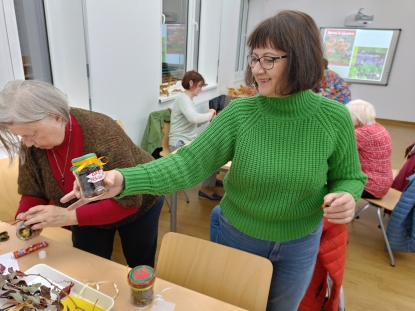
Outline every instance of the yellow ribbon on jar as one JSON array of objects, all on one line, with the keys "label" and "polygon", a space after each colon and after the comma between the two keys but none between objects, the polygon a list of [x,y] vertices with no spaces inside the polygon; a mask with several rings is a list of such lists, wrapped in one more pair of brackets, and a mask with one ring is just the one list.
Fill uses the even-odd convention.
[{"label": "yellow ribbon on jar", "polygon": [[[87,166],[91,165],[93,164],[98,166],[102,169],[105,164],[107,164],[108,160],[109,159],[105,156],[97,158],[96,156],[92,156],[92,157],[80,161],[75,163],[72,163],[73,167],[77,167],[77,169],[75,171],[79,172],[80,171]],[[106,161],[107,162],[102,162],[101,159],[104,159],[105,157]]]}]

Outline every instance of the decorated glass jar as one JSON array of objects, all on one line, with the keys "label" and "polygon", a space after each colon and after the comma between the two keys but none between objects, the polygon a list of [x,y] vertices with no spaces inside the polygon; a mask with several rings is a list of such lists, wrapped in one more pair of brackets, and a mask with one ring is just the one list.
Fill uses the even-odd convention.
[{"label": "decorated glass jar", "polygon": [[105,175],[103,170],[103,166],[107,163],[101,161],[104,157],[97,158],[96,153],[91,153],[80,157],[72,159],[72,165],[71,172],[72,170],[79,185],[82,197],[87,200],[94,200],[108,192],[104,179]]},{"label": "decorated glass jar", "polygon": [[130,271],[127,278],[130,289],[130,300],[133,305],[139,307],[145,307],[149,305],[153,300],[154,296],[154,292],[153,287],[155,280],[155,272],[153,268],[149,266],[143,265],[134,268]]}]

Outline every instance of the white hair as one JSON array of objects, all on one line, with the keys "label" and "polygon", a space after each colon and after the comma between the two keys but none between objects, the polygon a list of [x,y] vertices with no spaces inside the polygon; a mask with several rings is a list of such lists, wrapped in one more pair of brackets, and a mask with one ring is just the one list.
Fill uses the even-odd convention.
[{"label": "white hair", "polygon": [[3,145],[11,163],[14,157],[17,153],[21,158],[23,164],[25,156],[21,150],[22,145],[18,137],[14,136],[6,126],[15,125],[28,124],[42,120],[48,116],[53,115],[62,117],[63,122],[66,123],[70,115],[69,110],[70,110],[67,98],[60,90],[49,84],[41,81],[31,80],[14,80],[6,84],[6,85],[0,93],[0,141]]},{"label": "white hair", "polygon": [[362,125],[372,125],[376,123],[376,114],[374,106],[368,102],[359,99],[357,100],[353,100],[346,104],[346,106],[348,109],[351,115],[353,122],[359,121]]}]

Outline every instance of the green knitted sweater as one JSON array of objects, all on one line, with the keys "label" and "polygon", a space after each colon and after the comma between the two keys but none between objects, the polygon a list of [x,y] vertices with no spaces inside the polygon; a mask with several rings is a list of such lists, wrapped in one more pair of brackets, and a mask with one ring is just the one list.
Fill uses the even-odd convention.
[{"label": "green knitted sweater", "polygon": [[322,206],[324,196],[331,192],[350,192],[356,200],[360,197],[367,178],[361,171],[357,150],[353,125],[348,110],[342,105],[307,90],[286,98],[270,98],[258,95],[250,98],[243,98],[232,101],[190,145],[180,148],[176,154],[133,168],[119,169],[125,180],[125,188],[120,197],[137,193],[163,194],[189,188],[197,184],[209,176],[228,161],[232,160],[232,165],[224,180],[225,194],[220,204],[222,211],[232,225],[241,232],[258,239],[281,242],[295,239],[308,235],[319,225],[323,216]]}]

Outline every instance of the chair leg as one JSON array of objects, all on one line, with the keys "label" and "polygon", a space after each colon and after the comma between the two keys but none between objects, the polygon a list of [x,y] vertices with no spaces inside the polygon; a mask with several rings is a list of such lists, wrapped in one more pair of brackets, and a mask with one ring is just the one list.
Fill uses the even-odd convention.
[{"label": "chair leg", "polygon": [[390,258],[391,262],[391,266],[394,267],[395,265],[395,263],[393,253],[390,246],[386,233],[383,223],[381,215],[381,208],[379,207],[377,207],[377,213],[380,224],[385,241],[386,245]]},{"label": "chair leg", "polygon": [[186,202],[189,203],[189,198],[185,190],[183,190],[184,196],[185,194]]},{"label": "chair leg", "polygon": [[168,206],[169,210],[170,213],[170,204],[166,196],[164,197],[165,199],[165,201]]},{"label": "chair leg", "polygon": [[364,211],[370,207],[370,203],[367,204],[360,209],[360,210],[355,213],[354,218],[355,219],[359,219],[359,215]]}]

